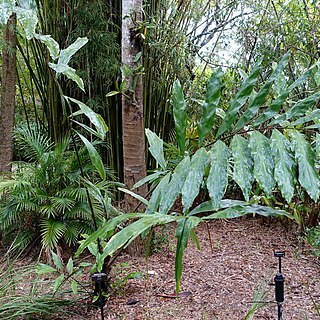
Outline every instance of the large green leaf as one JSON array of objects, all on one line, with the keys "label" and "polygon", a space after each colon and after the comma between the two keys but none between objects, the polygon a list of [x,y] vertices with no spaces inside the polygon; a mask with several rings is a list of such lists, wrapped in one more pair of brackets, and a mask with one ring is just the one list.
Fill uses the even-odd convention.
[{"label": "large green leaf", "polygon": [[167,172],[168,171],[164,171],[156,170],[155,172],[147,176],[140,180],[136,183],[135,182],[134,186],[131,188],[134,189],[138,188],[146,183],[148,183],[156,180],[161,176],[165,175]]},{"label": "large green leaf", "polygon": [[207,179],[207,188],[212,202],[217,209],[220,207],[220,204],[226,189],[228,182],[228,167],[229,151],[227,147],[223,142],[219,140],[214,145],[209,152],[211,166],[208,178]]},{"label": "large green leaf", "polygon": [[271,147],[275,165],[274,172],[274,177],[277,183],[282,194],[289,204],[294,194],[295,186],[297,182],[296,179],[296,165],[293,152],[292,154],[290,141],[282,134],[276,129],[274,129],[271,138]]},{"label": "large green leaf", "polygon": [[261,67],[261,59],[254,67],[251,73],[243,82],[239,90],[232,101],[231,101],[224,120],[220,126],[218,131],[215,137],[218,137],[228,130],[232,125],[237,118],[238,111],[243,107],[250,96],[257,81],[260,73]]},{"label": "large green leaf", "polygon": [[106,171],[102,160],[99,154],[92,144],[92,143],[79,133],[77,131],[77,133],[85,145],[87,149],[92,163],[97,170],[101,178],[104,180],[106,179]]},{"label": "large green leaf", "polygon": [[288,97],[291,91],[302,84],[313,74],[313,70],[315,67],[315,65],[310,68],[302,75],[296,80],[281,94],[273,101],[270,105],[259,117],[254,123],[255,126],[261,124],[270,119],[276,115],[277,115],[280,110],[281,107],[285,101]]},{"label": "large green leaf", "polygon": [[187,217],[185,218],[180,218],[178,222],[176,233],[177,241],[175,261],[175,268],[176,290],[176,294],[178,295],[180,291],[180,285],[182,276],[183,258],[184,253],[187,246],[190,235],[191,230],[195,228],[203,219],[196,217]]},{"label": "large green leaf", "polygon": [[71,101],[77,104],[80,108],[80,110],[72,114],[71,117],[76,116],[81,114],[85,114],[93,125],[94,125],[99,135],[100,139],[104,140],[107,132],[108,132],[108,128],[103,118],[98,114],[92,110],[92,109],[82,102],[76,99],[70,97],[64,96],[66,99]]},{"label": "large green leaf", "polygon": [[145,213],[149,214],[158,211],[159,206],[161,201],[166,197],[168,185],[171,177],[171,172],[168,172],[161,180],[157,186],[152,193]]},{"label": "large green leaf", "polygon": [[84,84],[82,79],[76,74],[76,70],[72,68],[65,64],[63,64],[49,63],[48,65],[58,74],[64,74],[69,79],[74,81],[79,87],[82,91],[86,91],[84,89]]},{"label": "large green leaf", "polygon": [[319,176],[315,168],[315,160],[316,156],[310,145],[306,140],[304,135],[299,132],[295,130],[290,133],[292,140],[295,153],[295,158],[298,163],[299,179],[300,184],[304,187],[307,192],[314,201],[318,200],[319,194],[319,189],[320,183]]},{"label": "large green leaf", "polygon": [[249,201],[249,197],[252,185],[254,179],[253,174],[253,161],[252,157],[251,152],[248,145],[248,141],[239,135],[235,135],[232,140],[230,146],[232,154],[233,162],[233,180],[238,184],[242,191],[246,201]]},{"label": "large green leaf", "polygon": [[153,226],[167,224],[174,221],[176,221],[180,218],[176,216],[165,215],[157,213],[149,215],[145,214],[138,220],[130,224],[126,227],[121,230],[111,237],[104,249],[101,259],[105,259],[106,257],[111,255],[119,249],[127,246],[135,239],[145,231]]},{"label": "large green leaf", "polygon": [[141,213],[130,213],[128,214],[123,214],[115,217],[111,219],[106,223],[105,223],[101,226],[94,232],[90,235],[83,241],[81,241],[81,243],[75,255],[78,256],[89,246],[93,243],[95,243],[99,238],[104,239],[106,239],[108,234],[113,231],[123,222],[130,219],[135,218],[139,218],[143,216],[145,214]]},{"label": "large green leaf", "polygon": [[167,165],[164,157],[163,144],[163,140],[161,139],[154,133],[150,130],[149,129],[145,129],[145,130],[149,145],[149,150],[152,155],[159,164],[163,170],[166,170],[166,165]]},{"label": "large green leaf", "polygon": [[312,111],[305,116],[300,118],[293,123],[294,127],[295,126],[307,123],[312,121],[319,120],[320,118],[320,110],[318,109]]},{"label": "large green leaf", "polygon": [[317,92],[312,95],[302,100],[300,100],[291,107],[287,112],[270,123],[270,125],[275,125],[285,121],[291,120],[292,118],[295,119],[302,116],[303,115],[313,106],[314,106],[317,101],[319,101],[320,97],[320,92]]},{"label": "large green leaf", "polygon": [[182,188],[186,180],[186,178],[189,172],[190,164],[190,160],[189,156],[186,156],[177,166],[174,171],[172,175],[172,177],[169,183],[166,191],[166,195],[161,198],[159,212],[165,214],[170,210],[179,195],[181,194]]},{"label": "large green leaf", "polygon": [[248,214],[256,214],[261,215],[266,217],[273,216],[277,217],[281,216],[285,216],[291,219],[295,218],[290,214],[285,211],[276,209],[270,207],[258,205],[236,205],[224,210],[215,213],[210,215],[203,218],[204,220],[219,219],[229,219],[241,217]]},{"label": "large green leaf", "polygon": [[176,134],[179,148],[182,155],[184,155],[185,148],[186,134],[187,118],[186,107],[186,103],[184,98],[184,94],[179,79],[174,82],[172,94],[173,113],[174,117]]},{"label": "large green leaf", "polygon": [[205,168],[207,164],[208,156],[207,152],[206,152],[205,148],[200,148],[193,156],[191,160],[190,165],[188,169],[188,174],[187,176],[181,192],[182,194],[182,201],[183,209],[184,213],[191,207],[196,197],[199,193],[201,184],[202,184]]},{"label": "large green leaf", "polygon": [[58,62],[59,65],[68,65],[69,62],[73,55],[82,47],[88,42],[88,38],[84,37],[82,38],[77,38],[76,41],[69,46],[65,49],[61,50]]},{"label": "large green leaf", "polygon": [[251,134],[249,145],[254,161],[254,177],[265,192],[267,196],[271,196],[272,191],[275,186],[274,171],[274,163],[271,151],[270,140],[260,132],[256,131]]},{"label": "large green leaf", "polygon": [[223,73],[220,67],[210,78],[207,84],[205,101],[202,106],[203,112],[200,120],[198,126],[199,141],[199,145],[201,145],[206,137],[212,129],[215,119],[216,110],[220,100],[221,82],[221,78]]},{"label": "large green leaf", "polygon": [[26,38],[29,40],[33,38],[38,21],[38,20],[35,1],[31,0],[21,0],[17,1],[18,4],[19,5],[15,7],[14,11],[15,11],[17,15],[17,19],[20,25],[22,25]]},{"label": "large green leaf", "polygon": [[273,83],[288,63],[290,54],[286,53],[281,59],[279,63],[273,72],[260,90],[256,95],[248,107],[235,126],[233,130],[235,133],[241,129],[250,122],[253,118],[258,112],[260,108],[266,101],[272,85]]},{"label": "large green leaf", "polygon": [[42,42],[42,43],[46,45],[46,46],[49,51],[51,58],[54,60],[58,59],[60,51],[60,48],[58,43],[53,39],[51,35],[43,35],[35,34],[35,38]]},{"label": "large green leaf", "polygon": [[5,25],[7,22],[15,7],[16,0],[1,0],[0,3],[0,21],[1,25]]}]

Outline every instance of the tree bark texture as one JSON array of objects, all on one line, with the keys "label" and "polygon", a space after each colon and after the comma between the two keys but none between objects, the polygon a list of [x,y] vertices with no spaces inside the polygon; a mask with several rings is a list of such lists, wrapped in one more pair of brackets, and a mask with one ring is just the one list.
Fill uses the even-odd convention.
[{"label": "tree bark texture", "polygon": [[[122,0],[122,63],[130,68],[132,74],[123,74],[123,78],[126,82],[126,89],[122,97],[122,134],[123,146],[124,168],[124,181],[127,188],[131,188],[139,180],[146,176],[145,149],[144,114],[143,111],[143,96],[142,77],[135,71],[141,64],[140,60],[135,62],[135,58],[142,49],[139,39],[135,32],[136,22],[141,21],[141,16],[142,0]],[[125,206],[128,211],[133,211],[139,202],[130,196],[125,196]],[[137,191],[141,196],[146,196],[146,187],[142,187]]]},{"label": "tree bark texture", "polygon": [[11,172],[11,163],[13,156],[13,143],[12,134],[14,123],[15,100],[16,90],[16,81],[17,77],[16,66],[16,47],[17,43],[16,28],[16,15],[12,14],[8,21],[6,26],[4,27],[3,36],[2,69],[1,97],[0,106],[0,172]]}]

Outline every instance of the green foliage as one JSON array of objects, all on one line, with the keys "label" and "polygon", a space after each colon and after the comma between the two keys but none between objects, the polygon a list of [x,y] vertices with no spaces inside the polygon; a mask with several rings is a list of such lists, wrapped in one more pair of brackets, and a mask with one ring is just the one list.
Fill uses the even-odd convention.
[{"label": "green foliage", "polygon": [[[25,247],[40,238],[43,246],[52,249],[64,243],[68,245],[75,245],[80,238],[81,233],[91,233],[94,229],[94,224],[88,198],[88,190],[96,219],[101,222],[105,218],[111,206],[109,200],[111,184],[105,181],[99,180],[97,173],[88,160],[88,154],[84,148],[78,151],[85,176],[81,177],[79,164],[76,152],[72,150],[70,138],[64,138],[58,145],[52,145],[46,137],[35,129],[21,128],[16,130],[15,137],[25,159],[30,161],[17,163],[13,179],[0,182],[0,189],[1,203],[0,210],[1,228],[3,232],[4,238],[14,240],[14,247]],[[89,179],[97,182],[95,189],[89,186],[86,191],[85,185],[90,183]],[[82,179],[88,179],[87,183]]]}]

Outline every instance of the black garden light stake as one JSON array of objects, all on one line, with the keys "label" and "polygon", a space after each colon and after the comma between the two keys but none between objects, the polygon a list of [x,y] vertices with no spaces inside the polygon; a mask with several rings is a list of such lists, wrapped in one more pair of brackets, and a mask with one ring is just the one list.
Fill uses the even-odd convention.
[{"label": "black garden light stake", "polygon": [[96,305],[100,307],[101,313],[101,320],[104,320],[104,317],[103,308],[105,305],[106,300],[104,295],[103,294],[105,286],[105,281],[107,277],[107,274],[105,273],[94,273],[92,276],[92,280],[95,284],[95,292],[94,290],[95,295],[98,295],[98,298],[96,302]]},{"label": "black garden light stake", "polygon": [[282,275],[281,264],[281,258],[285,256],[285,252],[283,251],[274,251],[274,256],[279,258],[279,271],[274,278],[275,284],[275,299],[277,303],[278,307],[278,320],[282,320],[282,304],[284,301],[284,276]]}]

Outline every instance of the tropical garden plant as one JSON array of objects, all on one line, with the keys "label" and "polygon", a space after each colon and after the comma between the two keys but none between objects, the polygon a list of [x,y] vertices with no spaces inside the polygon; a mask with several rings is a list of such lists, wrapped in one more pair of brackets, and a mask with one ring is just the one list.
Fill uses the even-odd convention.
[{"label": "tropical garden plant", "polygon": [[[281,75],[289,60],[289,53],[283,57],[261,86],[258,81],[261,70],[261,60],[254,66],[250,74],[246,75],[240,87],[229,104],[222,121],[216,126],[216,112],[220,102],[223,70],[217,69],[208,81],[206,94],[202,104],[202,115],[197,124],[198,146],[196,150],[187,150],[188,142],[186,138],[187,120],[187,104],[179,80],[175,82],[172,95],[172,101],[179,158],[169,163],[165,156],[165,143],[154,133],[146,128],[146,134],[149,144],[149,150],[159,165],[156,171],[135,185],[135,187],[148,182],[153,182],[154,188],[149,199],[145,199],[129,190],[121,190],[139,199],[146,207],[145,212],[124,214],[112,219],[84,241],[78,251],[78,255],[90,244],[100,238],[104,238],[116,229],[119,224],[133,218],[131,223],[114,234],[106,244],[99,259],[103,259],[116,253],[118,249],[127,246],[138,236],[146,233],[154,226],[175,222],[177,226],[176,233],[177,240],[175,268],[176,272],[176,292],[179,292],[182,273],[182,258],[190,237],[199,245],[194,228],[200,223],[207,220],[240,217],[247,214],[256,214],[264,216],[283,216],[294,220],[294,215],[278,208],[274,208],[257,203],[255,194],[263,195],[265,199],[275,199],[280,197],[281,201],[289,203],[301,192],[315,201],[319,198],[319,175],[315,166],[316,154],[312,142],[319,138],[315,131],[318,127],[316,117],[318,110],[314,107],[320,96],[319,91],[304,99],[292,103],[287,99],[294,89],[304,84],[316,70],[318,66],[313,66],[292,83],[286,83],[281,92],[274,90],[276,79]],[[237,200],[225,198],[227,189],[231,184],[239,187],[242,193],[242,200]],[[195,201],[198,195],[208,192],[209,200],[197,205]],[[174,206],[179,198],[181,202],[181,208]],[[304,135],[304,130],[311,130],[308,135]]]}]

